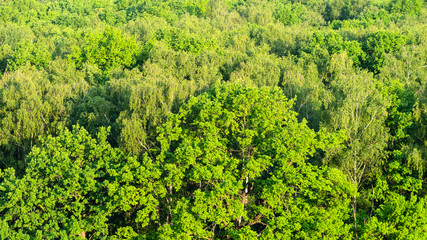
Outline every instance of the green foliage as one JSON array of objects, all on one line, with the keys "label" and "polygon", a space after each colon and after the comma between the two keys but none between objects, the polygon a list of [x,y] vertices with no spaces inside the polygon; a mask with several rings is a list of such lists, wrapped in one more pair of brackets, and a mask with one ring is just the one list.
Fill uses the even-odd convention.
[{"label": "green foliage", "polygon": [[16,48],[13,53],[11,53],[7,63],[8,68],[4,70],[12,71],[16,70],[22,66],[26,65],[28,63],[37,67],[46,67],[52,59],[51,54],[48,48],[48,45],[38,42],[35,44],[31,42],[27,42],[18,44]]},{"label": "green foliage", "polygon": [[415,15],[419,15],[423,6],[424,2],[423,0],[391,0],[388,7],[390,10],[390,12],[406,14]]},{"label": "green foliage", "polygon": [[305,6],[299,3],[294,3],[296,4],[288,4],[284,5],[276,11],[275,16],[277,19],[285,25],[289,25],[301,23],[304,19],[305,15],[307,11]]},{"label": "green foliage", "polygon": [[357,18],[369,2],[368,1],[360,0],[327,0],[326,3],[325,11],[324,11],[323,15],[326,21],[341,20],[352,19]]},{"label": "green foliage", "polygon": [[185,33],[181,30],[176,28],[170,28],[172,29],[167,29],[157,32],[156,40],[161,40],[165,42],[173,49],[177,51],[184,51],[194,53],[199,53],[205,48],[212,48],[215,44],[214,42],[197,38],[197,37]]},{"label": "green foliage", "polygon": [[[384,165],[386,171],[376,176],[376,182],[375,195],[374,197],[381,202],[388,202],[388,197],[393,194],[397,194],[408,198],[415,195],[419,194],[422,189],[423,181],[418,173],[423,171],[417,171],[410,163],[408,158],[409,156],[403,151],[395,150],[393,153],[393,160],[388,163]],[[403,150],[408,150],[404,148]]]},{"label": "green foliage", "polygon": [[385,125],[389,103],[378,90],[378,84],[369,72],[363,71],[355,72],[351,67],[351,63],[345,54],[339,54],[334,56],[329,67],[333,77],[330,82],[330,88],[334,97],[334,101],[329,106],[328,114],[325,117],[325,126],[334,130],[345,130],[347,135],[346,148],[341,149],[337,154],[335,159],[339,165],[348,175],[350,182],[359,186],[366,178],[365,173],[380,165],[384,156],[384,151],[389,137]]},{"label": "green foliage", "polygon": [[57,129],[64,126],[71,107],[72,98],[78,96],[79,92],[84,89],[84,85],[76,79],[74,86],[63,83],[49,82],[46,72],[37,70],[27,65],[27,66],[10,74],[4,75],[0,80],[0,141],[2,168],[7,167],[14,167],[19,174],[26,166],[25,155],[31,150],[32,146],[38,143],[39,139],[38,137],[56,133]]},{"label": "green foliage", "polygon": [[391,101],[391,105],[388,111],[389,117],[388,122],[388,126],[393,137],[394,144],[398,144],[399,141],[408,137],[409,136],[408,132],[409,128],[413,123],[412,107],[415,103],[414,96],[410,89],[405,88],[403,84],[397,81],[390,81],[388,88],[389,96]]},{"label": "green foliage", "polygon": [[[414,145],[415,145],[412,157],[412,161],[418,169],[421,169],[421,175],[423,175],[427,168],[424,168],[426,164],[427,154],[427,100],[426,96],[427,90],[427,85],[425,82],[421,87],[422,90],[420,91],[418,96],[419,100],[415,104],[414,115],[415,125],[413,129],[412,136],[414,140]],[[425,182],[424,184],[424,191],[425,189]]]},{"label": "green foliage", "polygon": [[115,98],[114,93],[107,93],[108,86],[101,86],[97,87],[93,87],[87,91],[85,95],[75,102],[72,108],[70,116],[71,124],[77,124],[83,126],[92,134],[96,133],[100,127],[105,127],[112,126],[112,132],[110,142],[117,145],[117,138],[118,130],[115,123],[120,114],[120,110],[124,110],[127,106],[121,106],[121,98]]},{"label": "green foliage", "polygon": [[[252,0],[0,0],[0,239],[84,238],[141,239],[191,239],[195,238],[254,239],[335,239],[362,238],[423,239],[425,220],[427,137],[427,10],[424,0],[390,0],[386,1],[340,0],[305,1]],[[61,172],[61,178],[51,176],[45,170]],[[63,128],[81,125],[70,133]],[[73,148],[89,148],[93,152],[77,151]],[[104,137],[95,140],[99,132]],[[107,127],[112,134],[106,136]]]},{"label": "green foliage", "polygon": [[120,135],[122,147],[133,154],[139,154],[151,148],[157,136],[156,129],[162,125],[168,113],[178,111],[181,104],[191,96],[207,90],[220,81],[219,64],[217,54],[210,52],[202,52],[198,57],[191,53],[181,52],[173,52],[165,46],[159,45],[152,52],[151,60],[145,63],[143,73],[137,70],[129,71],[113,77],[110,81],[111,89],[127,99],[129,107],[122,112],[117,120],[121,126],[121,131]]},{"label": "green foliage", "polygon": [[18,0],[16,1],[9,1],[5,4],[2,3],[0,6],[0,16],[1,22],[12,22],[17,23],[36,22],[39,18],[43,18],[45,7],[40,1],[34,0]]},{"label": "green foliage", "polygon": [[203,17],[205,14],[207,10],[207,7],[209,0],[186,0],[185,3],[187,10],[190,14],[194,14],[199,17]]},{"label": "green foliage", "polygon": [[189,236],[197,238],[226,237],[239,238],[259,235],[267,239],[276,236],[287,238],[305,238],[310,236],[340,238],[348,238],[349,226],[345,224],[350,196],[354,190],[347,182],[343,174],[337,169],[319,169],[306,162],[317,148],[331,147],[337,143],[319,139],[315,132],[308,128],[304,122],[298,123],[295,112],[290,110],[292,103],[285,98],[279,89],[263,89],[245,88],[235,85],[226,85],[218,87],[196,98],[191,98],[180,110],[178,114],[171,115],[160,132],[158,139],[161,145],[160,154],[157,159],[164,168],[163,181],[168,193],[163,202],[168,221],[160,229],[160,237],[165,238],[185,238]]},{"label": "green foliage", "polygon": [[280,66],[280,61],[276,57],[262,53],[254,55],[250,60],[240,63],[239,69],[233,72],[230,77],[230,82],[236,82],[242,84],[249,85],[253,85],[258,87],[269,86],[278,86],[280,79],[281,75]]},{"label": "green foliage", "polygon": [[[324,126],[333,131],[344,130],[347,137],[344,148],[327,152],[327,156],[324,160],[328,161],[343,170],[351,184],[352,184],[359,190],[368,179],[372,178],[377,169],[383,164],[386,154],[385,150],[389,137],[385,124],[389,103],[378,90],[381,86],[373,78],[372,74],[365,71],[354,71],[351,66],[352,63],[345,54],[334,55],[331,61],[330,69],[332,78],[330,82],[330,89],[335,100],[328,107],[328,112],[324,116]],[[359,204],[357,194],[355,194],[352,201],[354,230],[356,238],[358,233],[357,222],[357,209]]]},{"label": "green foliage", "polygon": [[33,148],[27,159],[29,165],[23,177],[18,179],[11,169],[1,172],[0,194],[1,238],[24,238],[41,237],[50,239],[72,237],[104,238],[115,233],[121,237],[134,236],[134,229],[149,227],[150,222],[158,218],[157,203],[155,196],[163,194],[156,183],[161,173],[149,158],[145,157],[143,161],[139,162],[133,157],[129,157],[119,150],[111,147],[106,141],[107,133],[104,127],[99,132],[96,139],[91,138],[86,130],[77,126],[71,131],[65,129],[61,131],[57,137],[48,137],[42,140],[40,147]]},{"label": "green foliage", "polygon": [[73,52],[70,56],[70,59],[75,62],[76,66],[79,68],[83,68],[83,64],[88,63],[96,66],[106,74],[110,70],[118,67],[123,68],[128,68],[133,67],[136,63],[137,57],[139,53],[137,44],[135,40],[125,35],[118,30],[107,26],[105,29],[95,31],[95,33],[88,33],[85,37],[85,43],[82,47],[74,46]]},{"label": "green foliage", "polygon": [[382,32],[377,32],[369,34],[364,42],[362,46],[363,50],[366,52],[367,56],[364,62],[364,67],[375,73],[378,73],[380,68],[383,66],[385,55],[394,51],[398,51],[405,42],[405,38],[397,32],[390,32],[380,31]]},{"label": "green foliage", "polygon": [[363,234],[362,239],[423,239],[427,237],[427,207],[425,198],[419,199],[413,195],[408,201],[402,196],[396,195],[392,195],[388,200],[386,204],[381,205],[376,211],[376,216],[372,217],[366,225],[365,233]]},{"label": "green foliage", "polygon": [[5,44],[9,45],[12,49],[15,49],[19,43],[24,42],[28,40],[34,40],[35,37],[33,31],[28,27],[24,27],[17,24],[12,23],[8,23],[6,24],[1,26],[0,29],[0,41],[1,45],[5,45]]},{"label": "green foliage", "polygon": [[327,65],[331,60],[330,59],[333,54],[341,53],[346,52],[352,61],[355,66],[360,66],[362,61],[365,59],[365,53],[360,46],[359,42],[355,41],[344,40],[342,36],[334,32],[314,32],[309,42],[303,50],[302,56],[314,62],[318,67],[320,72],[322,73],[326,71]]}]

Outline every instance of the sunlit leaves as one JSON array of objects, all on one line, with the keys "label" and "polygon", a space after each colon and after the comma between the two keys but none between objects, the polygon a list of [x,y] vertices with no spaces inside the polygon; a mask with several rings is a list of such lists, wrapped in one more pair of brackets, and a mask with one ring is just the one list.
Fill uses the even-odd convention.
[{"label": "sunlit leaves", "polygon": [[[4,227],[1,231],[2,236],[16,237],[20,235],[29,237],[41,235],[51,238],[61,238],[65,236],[81,236],[101,238],[116,232],[118,236],[134,235],[134,228],[139,229],[149,226],[151,221],[157,219],[158,213],[156,196],[162,194],[156,183],[156,179],[160,176],[160,172],[147,156],[140,163],[133,157],[129,157],[117,149],[113,148],[106,142],[107,132],[104,128],[100,130],[96,139],[91,138],[86,130],[77,126],[71,131],[65,129],[56,137],[49,136],[43,140],[41,146],[33,148],[28,157],[29,164],[23,177],[17,180],[13,172],[7,171],[2,174],[3,180],[0,185],[0,201],[5,204],[0,207],[1,223]],[[129,218],[135,214],[138,218]]]},{"label": "sunlit leaves", "polygon": [[107,28],[95,31],[94,33],[90,33],[85,36],[85,44],[81,47],[75,47],[75,49],[70,57],[76,64],[77,68],[82,68],[84,63],[92,64],[97,66],[106,73],[111,69],[119,67],[124,68],[133,67],[136,62],[137,54],[139,53],[137,44],[135,40],[123,34],[119,31],[111,27],[107,27]]},{"label": "sunlit leaves", "polygon": [[38,143],[39,137],[55,133],[59,127],[65,126],[70,112],[72,102],[72,98],[77,96],[85,87],[84,83],[80,82],[76,79],[74,86],[61,82],[49,82],[47,72],[40,71],[28,66],[11,74],[7,74],[0,79],[0,146],[2,150],[2,155],[3,167],[16,167],[19,172],[25,168],[26,164],[24,156],[30,151],[32,146]]},{"label": "sunlit leaves", "polygon": [[[214,237],[229,236],[259,235],[269,238],[277,234],[284,237],[306,237],[315,234],[321,236],[347,237],[349,228],[343,221],[347,216],[348,198],[353,189],[339,170],[333,169],[318,169],[305,161],[312,156],[316,148],[325,146],[317,140],[316,134],[303,123],[298,123],[295,112],[290,110],[292,102],[288,101],[278,89],[263,89],[245,88],[235,85],[218,86],[211,91],[196,98],[192,98],[183,106],[178,114],[171,116],[160,131],[159,141],[162,146],[158,158],[165,170],[163,180],[169,194],[163,203],[170,220],[160,229],[162,236],[177,237],[186,233],[198,238],[213,235]],[[334,219],[319,225],[314,222],[322,222],[330,218]]]}]

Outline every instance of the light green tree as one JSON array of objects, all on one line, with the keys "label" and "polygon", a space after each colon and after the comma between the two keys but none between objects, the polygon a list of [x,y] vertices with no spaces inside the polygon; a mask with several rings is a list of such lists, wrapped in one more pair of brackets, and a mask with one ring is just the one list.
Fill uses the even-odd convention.
[{"label": "light green tree", "polygon": [[126,68],[133,67],[136,63],[139,51],[138,45],[135,39],[124,34],[120,31],[112,27],[106,27],[103,29],[95,29],[92,33],[87,33],[84,39],[85,44],[81,46],[74,46],[73,51],[69,56],[70,60],[74,61],[78,68],[83,68],[85,63],[97,66],[100,69],[106,74],[107,74],[109,70],[116,68]]},{"label": "light green tree", "polygon": [[[346,134],[345,148],[329,152],[325,161],[329,160],[331,164],[340,167],[346,174],[350,183],[359,189],[366,180],[374,171],[378,167],[383,163],[385,156],[385,150],[389,137],[385,123],[389,101],[381,93],[378,89],[382,86],[373,78],[372,74],[366,71],[355,71],[352,67],[352,62],[348,58],[346,54],[337,54],[332,57],[329,67],[332,77],[330,81],[330,89],[335,99],[329,105],[323,120],[323,125],[333,131],[344,130]],[[354,222],[354,230],[357,237],[357,194],[354,194],[352,203]]]},{"label": "light green tree", "polygon": [[[32,147],[37,144],[39,140],[38,136],[45,136],[48,134],[55,134],[58,128],[65,126],[70,112],[74,97],[78,97],[81,92],[85,90],[86,86],[82,78],[78,79],[76,74],[74,84],[70,85],[63,82],[50,82],[48,75],[45,71],[37,70],[33,67],[27,65],[19,70],[9,74],[5,74],[0,80],[0,152],[1,168],[12,167],[16,168],[17,173],[21,174],[27,163],[24,156],[28,154]],[[62,73],[57,73],[58,77]]]},{"label": "light green tree", "polygon": [[425,239],[427,236],[427,206],[425,197],[418,200],[416,196],[411,196],[408,200],[403,196],[396,194],[391,194],[387,199],[387,201],[376,210],[375,215],[367,222],[365,231],[361,238],[362,239]]},{"label": "light green tree", "polygon": [[57,137],[49,136],[43,139],[39,147],[34,147],[26,159],[29,163],[24,176],[20,178],[15,176],[13,168],[0,172],[1,181],[0,186],[0,239],[24,239],[41,238],[45,239],[74,238],[80,237],[104,239],[111,235],[121,239],[126,236],[134,236],[150,227],[150,223],[158,218],[156,195],[162,195],[162,188],[157,184],[157,180],[160,176],[161,172],[147,156],[140,162],[134,157],[130,157],[119,150],[110,146],[106,140],[108,131],[104,128],[100,129],[96,139],[92,138],[83,128],[77,126],[71,131],[65,129],[61,131]]}]

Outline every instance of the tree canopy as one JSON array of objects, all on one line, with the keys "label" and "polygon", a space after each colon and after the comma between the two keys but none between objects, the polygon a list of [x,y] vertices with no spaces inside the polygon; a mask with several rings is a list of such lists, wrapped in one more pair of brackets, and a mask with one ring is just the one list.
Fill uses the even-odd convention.
[{"label": "tree canopy", "polygon": [[424,0],[357,1],[331,0],[296,1],[256,0],[0,0],[0,239],[55,239],[62,238],[117,239],[282,239],[426,239],[427,97],[427,8]]}]

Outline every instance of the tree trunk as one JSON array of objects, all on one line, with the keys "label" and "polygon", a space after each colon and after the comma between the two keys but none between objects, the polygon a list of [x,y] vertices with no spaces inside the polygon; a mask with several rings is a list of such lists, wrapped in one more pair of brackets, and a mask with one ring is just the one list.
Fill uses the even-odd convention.
[{"label": "tree trunk", "polygon": [[355,194],[353,197],[353,201],[352,206],[353,210],[354,226],[354,232],[356,240],[358,238],[357,229],[357,218],[356,214],[357,210],[357,197]]}]

